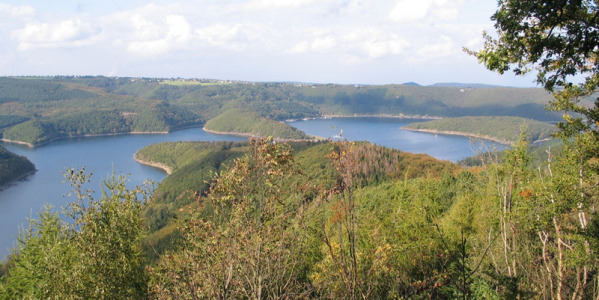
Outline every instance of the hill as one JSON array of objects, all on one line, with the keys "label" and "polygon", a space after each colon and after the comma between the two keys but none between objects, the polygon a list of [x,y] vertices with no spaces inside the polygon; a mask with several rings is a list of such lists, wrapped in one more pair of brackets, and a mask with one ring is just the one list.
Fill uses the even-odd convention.
[{"label": "hill", "polygon": [[[177,220],[183,219],[188,216],[189,207],[197,205],[195,201],[199,195],[203,195],[209,192],[210,183],[214,175],[228,169],[235,160],[247,154],[249,149],[247,142],[174,142],[150,145],[139,150],[135,155],[136,159],[155,165],[159,165],[172,171],[159,185],[152,200],[146,209],[145,216],[152,232],[146,240],[146,248],[153,249],[150,256],[155,258],[159,254],[175,246],[174,240],[181,238],[180,233],[176,229]],[[412,154],[367,143],[357,143],[354,148],[355,158],[360,160],[353,170],[357,175],[354,184],[363,187],[400,178],[416,178],[424,176],[440,177],[443,172],[453,172],[461,167],[449,162],[439,161],[425,154]],[[326,187],[334,185],[336,176],[331,161],[327,156],[334,145],[328,142],[305,142],[291,142],[297,163],[301,167],[306,178],[294,177],[285,182],[286,194],[294,190],[303,179],[315,186]],[[369,157],[364,159],[359,157]]]},{"label": "hill", "polygon": [[461,83],[450,82],[446,83],[436,83],[429,86],[436,87],[449,87],[468,88],[495,88],[500,87],[502,86],[486,84],[474,83]]},{"label": "hill", "polygon": [[[0,77],[0,130],[4,139],[25,142],[34,145],[44,144],[58,138],[83,135],[108,134],[135,132],[167,132],[183,127],[198,126],[231,110],[244,111],[244,117],[234,120],[228,120],[231,129],[254,130],[252,122],[258,119],[245,114],[249,113],[274,121],[316,117],[324,115],[382,115],[455,117],[468,116],[518,116],[544,121],[557,121],[561,119],[561,114],[543,109],[552,97],[542,89],[532,88],[478,87],[473,89],[452,86],[382,85],[357,85],[236,82],[212,80],[193,80],[146,78],[79,77],[58,76],[54,77]],[[260,118],[261,127],[274,127]]]},{"label": "hill", "polygon": [[[124,178],[107,180],[100,200],[80,198],[66,211],[77,218],[70,224],[51,211],[42,212],[20,239],[18,253],[0,264],[0,298],[75,298],[83,294],[91,298],[121,298],[126,291],[131,299],[250,298],[292,298],[339,299],[348,297],[368,299],[477,299],[550,298],[554,296],[599,295],[596,289],[598,258],[593,250],[599,242],[597,230],[597,158],[582,159],[576,144],[566,142],[545,164],[531,165],[532,155],[525,140],[504,152],[502,160],[492,159],[482,166],[468,169],[424,155],[415,155],[366,143],[340,142],[311,142],[279,143],[269,139],[251,139],[242,143],[166,143],[148,146],[135,155],[138,159],[167,166],[172,172],[159,186],[149,201],[144,201],[148,191],[138,188],[127,191]],[[84,172],[72,171],[75,188],[88,179]],[[549,270],[562,270],[562,274],[552,274]],[[561,283],[564,289],[556,289],[555,283]]]},{"label": "hill", "polygon": [[205,124],[204,129],[209,132],[223,134],[245,135],[248,136],[261,137],[272,136],[279,139],[290,140],[295,140],[308,139],[308,136],[303,132],[285,123],[275,121],[258,115],[254,113],[235,109],[231,109],[216,117],[210,120]]}]

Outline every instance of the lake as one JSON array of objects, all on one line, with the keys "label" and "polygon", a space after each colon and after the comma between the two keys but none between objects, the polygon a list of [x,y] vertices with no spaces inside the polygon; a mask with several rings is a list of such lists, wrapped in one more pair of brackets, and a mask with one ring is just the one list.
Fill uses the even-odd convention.
[{"label": "lake", "polygon": [[[109,177],[113,172],[129,174],[130,187],[141,184],[148,178],[159,182],[167,175],[158,169],[142,165],[134,161],[133,156],[136,151],[145,146],[156,143],[172,141],[196,141],[245,140],[245,138],[206,133],[200,128],[190,128],[168,134],[122,135],[66,139],[33,149],[15,144],[3,144],[10,151],[28,157],[39,170],[25,181],[18,182],[0,191],[0,259],[5,258],[10,252],[19,231],[19,226],[27,225],[27,218],[35,217],[45,204],[51,205],[59,209],[75,199],[63,196],[70,191],[70,186],[64,182],[62,172],[67,168],[80,168],[86,165],[86,170],[94,172],[93,182],[88,187],[99,192],[101,179]],[[440,159],[456,161],[472,155],[476,152],[467,137],[438,135],[400,130],[399,128],[417,120],[389,118],[334,118],[291,122],[289,124],[312,135],[331,138],[343,131],[343,137],[349,140],[366,140],[381,145],[415,153],[425,153]]]}]

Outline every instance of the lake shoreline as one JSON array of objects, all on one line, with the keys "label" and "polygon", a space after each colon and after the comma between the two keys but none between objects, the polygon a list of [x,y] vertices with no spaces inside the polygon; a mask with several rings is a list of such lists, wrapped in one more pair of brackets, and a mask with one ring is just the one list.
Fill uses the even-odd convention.
[{"label": "lake shoreline", "polygon": [[203,125],[193,125],[191,126],[177,127],[170,131],[149,131],[145,132],[141,131],[121,132],[117,133],[90,134],[78,135],[73,135],[57,137],[41,143],[34,144],[26,142],[2,138],[0,141],[8,143],[24,145],[30,148],[40,147],[60,140],[76,138],[99,137],[111,136],[128,135],[153,134],[168,134],[179,130],[183,130],[193,128],[199,128]]},{"label": "lake shoreline", "polygon": [[[253,138],[261,138],[262,136],[246,133],[227,131],[217,131],[208,129],[204,127],[202,129],[206,132],[208,133],[220,135],[227,135],[240,137]],[[317,137],[310,139],[294,139],[276,138],[275,136],[274,140],[282,142],[313,142],[325,140],[323,138],[319,138]]]},{"label": "lake shoreline", "polygon": [[401,114],[351,114],[347,115],[327,114],[321,116],[320,119],[337,118],[366,118],[370,117],[375,118],[385,118],[408,119],[420,119],[433,120],[442,119],[444,118],[439,116],[417,115],[408,115],[399,113]]},{"label": "lake shoreline", "polygon": [[418,132],[430,133],[435,134],[452,135],[463,136],[473,138],[482,139],[494,142],[505,145],[510,146],[514,144],[514,142],[494,137],[469,133],[465,132],[453,131],[448,131],[428,129],[417,129],[405,127],[401,127],[402,130]]},{"label": "lake shoreline", "polygon": [[169,175],[173,172],[172,171],[166,164],[155,162],[144,160],[138,157],[137,152],[133,157],[135,161],[141,164],[163,170],[167,175]]}]

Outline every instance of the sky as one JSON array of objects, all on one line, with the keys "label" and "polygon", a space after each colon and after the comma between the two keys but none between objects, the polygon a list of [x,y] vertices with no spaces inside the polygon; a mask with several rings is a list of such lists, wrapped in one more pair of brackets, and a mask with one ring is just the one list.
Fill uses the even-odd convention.
[{"label": "sky", "polygon": [[100,75],[107,76],[204,78],[228,80],[355,84],[395,84],[414,82],[424,85],[443,82],[479,83],[526,87],[535,85],[533,77],[517,77],[511,74],[499,75],[487,70],[473,57],[466,54],[461,48],[480,49],[483,43],[482,31],[494,32],[490,17],[498,7],[495,0],[162,0],[152,1],[130,0],[66,0],[0,1],[0,76],[55,75]]}]

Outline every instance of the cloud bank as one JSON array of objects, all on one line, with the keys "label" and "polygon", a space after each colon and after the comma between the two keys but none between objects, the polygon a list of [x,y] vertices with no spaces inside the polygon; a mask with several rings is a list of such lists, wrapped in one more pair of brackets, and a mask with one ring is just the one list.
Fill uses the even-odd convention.
[{"label": "cloud bank", "polygon": [[[483,69],[461,51],[462,46],[479,46],[481,32],[493,28],[488,16],[493,13],[494,5],[475,0],[383,0],[379,1],[351,0],[180,0],[167,3],[158,2],[147,4],[142,1],[121,2],[111,1],[93,3],[98,12],[82,9],[82,5],[57,7],[51,11],[40,5],[0,4],[0,36],[5,42],[0,48],[4,57],[12,57],[0,61],[0,71],[9,67],[23,74],[60,74],[74,72],[92,74],[199,77],[222,76],[226,79],[385,83],[415,81],[428,75],[432,81],[464,81],[453,77],[457,68],[471,68],[473,74],[482,74]],[[36,57],[50,57],[42,65]],[[65,63],[67,50],[70,63]],[[95,62],[87,61],[92,55]]]}]

